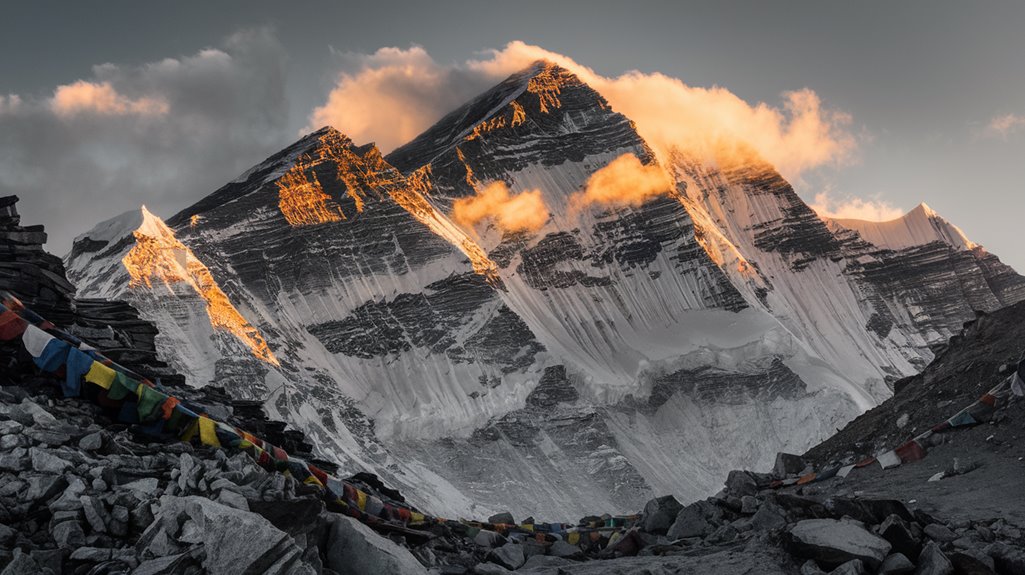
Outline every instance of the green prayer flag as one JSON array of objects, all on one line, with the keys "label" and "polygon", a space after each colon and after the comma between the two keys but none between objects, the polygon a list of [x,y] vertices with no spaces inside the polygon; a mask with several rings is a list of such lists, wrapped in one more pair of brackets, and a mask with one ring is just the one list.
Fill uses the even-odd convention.
[{"label": "green prayer flag", "polygon": [[160,408],[168,398],[168,396],[155,389],[145,385],[139,386],[138,412],[140,421],[146,422],[155,420],[161,415]]},{"label": "green prayer flag", "polygon": [[130,379],[123,373],[118,371],[107,393],[107,397],[112,400],[123,400],[130,394],[134,392],[139,383]]}]

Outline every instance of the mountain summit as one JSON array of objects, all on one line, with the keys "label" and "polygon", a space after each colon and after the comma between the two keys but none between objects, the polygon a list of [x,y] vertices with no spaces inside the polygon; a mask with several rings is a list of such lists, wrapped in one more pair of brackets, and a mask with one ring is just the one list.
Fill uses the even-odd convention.
[{"label": "mountain summit", "polygon": [[[135,281],[131,255],[148,243],[144,213],[106,222],[77,239],[65,263],[81,295],[127,299],[161,329],[160,354],[199,386],[216,381],[238,397],[264,399],[270,413],[303,430],[347,470],[371,470],[404,489],[421,508],[444,515],[484,515],[490,509],[569,516],[594,511],[633,512],[657,492],[695,499],[715,491],[729,469],[770,467],[777,451],[802,452],[890,394],[892,381],[916,373],[973,314],[1025,299],[1025,280],[924,206],[897,222],[822,221],[768,163],[733,155],[714,162],[678,153],[662,165],[630,121],[576,76],[555,65],[540,61],[469,102],[387,156],[328,127],[308,135],[168,220],[161,253],[184,265],[192,282]],[[469,223],[457,218],[460,202],[516,198],[529,193],[548,213],[527,229],[506,229],[489,212]],[[211,293],[213,285],[243,322],[210,311]]]}]

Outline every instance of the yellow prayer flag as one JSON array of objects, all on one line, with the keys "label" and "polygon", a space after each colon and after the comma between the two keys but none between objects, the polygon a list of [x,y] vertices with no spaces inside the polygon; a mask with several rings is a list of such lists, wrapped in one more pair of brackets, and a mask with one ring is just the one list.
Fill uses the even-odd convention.
[{"label": "yellow prayer flag", "polygon": [[113,369],[95,360],[91,366],[85,377],[86,381],[93,383],[105,389],[110,388],[117,374]]},{"label": "yellow prayer flag", "polygon": [[216,425],[214,421],[206,417],[201,416],[199,419],[199,424],[200,440],[202,444],[220,448],[221,446],[216,434]]},{"label": "yellow prayer flag", "polygon": [[366,494],[360,490],[356,490],[357,496],[357,505],[358,509],[362,511],[365,510],[367,498]]},{"label": "yellow prayer flag", "polygon": [[416,512],[411,512],[410,516],[412,523],[421,523],[425,521],[425,517],[423,514]]},{"label": "yellow prayer flag", "polygon": [[580,538],[580,532],[572,532],[567,534],[567,542],[572,545],[576,545],[579,544]]}]

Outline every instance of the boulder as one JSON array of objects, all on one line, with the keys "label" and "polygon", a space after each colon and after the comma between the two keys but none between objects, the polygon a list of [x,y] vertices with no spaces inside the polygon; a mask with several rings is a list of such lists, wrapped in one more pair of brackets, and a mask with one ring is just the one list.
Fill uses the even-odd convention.
[{"label": "boulder", "polygon": [[924,529],[924,534],[932,540],[942,543],[948,543],[953,541],[959,537],[946,526],[941,524],[934,523],[927,525]]},{"label": "boulder", "polygon": [[83,437],[79,440],[78,445],[81,449],[88,451],[96,451],[102,448],[103,444],[103,438],[101,432],[94,432],[96,433],[89,434]]},{"label": "boulder", "polygon": [[842,564],[830,572],[829,575],[865,575],[866,571],[863,563],[861,560],[855,559]]},{"label": "boulder", "polygon": [[954,569],[951,563],[936,543],[927,543],[918,558],[916,575],[953,575]]},{"label": "boulder", "polygon": [[787,536],[787,544],[791,553],[800,557],[816,560],[819,564],[834,567],[854,559],[860,559],[868,569],[877,569],[891,549],[891,544],[883,538],[879,537],[852,523],[828,519],[810,519],[801,521],[791,528]]},{"label": "boulder", "polygon": [[777,454],[775,464],[773,470],[773,474],[780,479],[800,474],[804,470],[807,465],[803,458],[797,455],[780,452]]},{"label": "boulder", "polygon": [[758,491],[757,481],[752,474],[746,471],[738,470],[734,470],[729,473],[725,484],[727,493],[740,497],[747,495],[755,495]]},{"label": "boulder", "polygon": [[30,555],[19,550],[15,552],[13,559],[0,573],[0,575],[38,575],[43,572],[40,566]]},{"label": "boulder", "polygon": [[408,550],[379,535],[368,527],[349,517],[333,514],[327,517],[329,528],[324,549],[325,559],[324,566],[341,575],[357,575],[383,573],[399,575],[426,574],[427,570],[418,562]]},{"label": "boulder", "polygon": [[743,496],[740,500],[740,513],[744,515],[752,515],[756,513],[760,505],[760,501],[754,496]]},{"label": "boulder", "polygon": [[495,524],[505,524],[510,525],[515,524],[515,520],[512,514],[508,512],[502,512],[490,516],[488,519],[488,523]]},{"label": "boulder", "polygon": [[755,514],[750,518],[749,525],[753,530],[760,531],[765,531],[777,529],[781,529],[786,526],[787,522],[782,510],[770,504],[766,504],[761,506]]},{"label": "boulder", "polygon": [[1000,542],[996,542],[986,547],[985,553],[993,559],[997,573],[1003,575],[1007,575],[1025,573],[1025,550],[1019,547]]},{"label": "boulder", "polygon": [[641,520],[641,527],[645,532],[659,534],[665,534],[675,521],[677,516],[684,507],[671,495],[651,499],[645,506]]},{"label": "boulder", "polygon": [[38,475],[25,478],[28,484],[28,488],[22,496],[23,501],[47,501],[54,497],[67,488],[68,484],[66,480],[63,476],[44,475]]},{"label": "boulder", "polygon": [[895,514],[892,514],[881,524],[878,531],[879,535],[891,543],[893,552],[901,554],[905,557],[918,557],[921,551],[922,545],[914,535],[908,523]]},{"label": "boulder", "polygon": [[51,536],[60,548],[74,548],[85,544],[85,533],[80,523],[75,520],[71,521],[66,521],[55,524],[51,529]]},{"label": "boulder", "polygon": [[907,575],[915,571],[915,566],[903,553],[895,553],[886,557],[879,569],[878,575]]},{"label": "boulder", "polygon": [[808,560],[801,566],[800,575],[826,575],[826,572],[822,570],[814,560]]},{"label": "boulder", "polygon": [[948,558],[953,566],[955,571],[959,575],[995,575],[995,563],[993,559],[981,551],[975,550],[962,550],[951,554]]},{"label": "boulder", "polygon": [[201,497],[191,496],[182,498],[164,495],[160,500],[160,514],[162,524],[177,522],[184,514],[195,526],[193,535],[203,543],[206,553],[202,566],[210,572],[229,574],[255,573],[302,573],[310,571],[310,567],[303,562],[301,557],[303,552],[288,535],[274,527],[268,520],[254,513],[229,507]]},{"label": "boulder", "polygon": [[556,540],[549,549],[549,555],[560,558],[571,559],[579,558],[583,557],[583,552],[580,547],[571,544],[562,540]]},{"label": "boulder", "polygon": [[33,469],[38,472],[48,474],[57,475],[62,473],[73,464],[59,457],[47,450],[33,447],[29,451]]},{"label": "boulder", "polygon": [[535,555],[528,558],[520,570],[543,569],[557,571],[559,567],[571,566],[576,562],[557,556]]},{"label": "boulder", "polygon": [[486,530],[480,530],[474,537],[475,544],[481,547],[491,548],[501,546],[506,542],[506,538],[497,532]]},{"label": "boulder", "polygon": [[673,540],[694,537],[704,537],[713,532],[722,522],[722,510],[710,502],[703,500],[691,504],[681,510],[667,533],[667,537]]},{"label": "boulder", "polygon": [[515,570],[522,566],[526,560],[523,550],[523,547],[519,544],[510,542],[502,546],[494,549],[488,556],[489,560],[511,570]]}]

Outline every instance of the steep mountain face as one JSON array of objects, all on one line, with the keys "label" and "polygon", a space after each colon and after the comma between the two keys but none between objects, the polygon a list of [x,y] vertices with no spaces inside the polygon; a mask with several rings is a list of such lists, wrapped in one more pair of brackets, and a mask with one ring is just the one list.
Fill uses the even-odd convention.
[{"label": "steep mountain face", "polygon": [[[65,263],[81,295],[127,298],[159,327],[162,355],[195,386],[217,380],[239,397],[264,399],[272,413],[299,427],[345,467],[374,469],[435,514],[482,513],[474,506],[528,513],[545,508],[556,518],[597,510],[635,511],[656,491],[693,499],[712,493],[730,468],[771,466],[776,450],[803,451],[889,394],[887,381],[913,373],[931,357],[931,349],[975,313],[1025,299],[1025,280],[932,213],[910,214],[903,225],[820,220],[771,167],[749,153],[723,153],[714,161],[677,153],[662,165],[629,120],[568,71],[540,61],[448,115],[424,134],[384,158],[373,145],[359,146],[329,127],[309,135],[165,223],[143,210],[113,219],[77,239]],[[498,181],[513,193],[537,192],[548,211],[547,219],[525,230],[504,230],[495,220],[458,224],[457,204]],[[668,174],[666,188],[635,202],[583,202],[579,199],[593,177],[627,155],[641,167]]]}]

